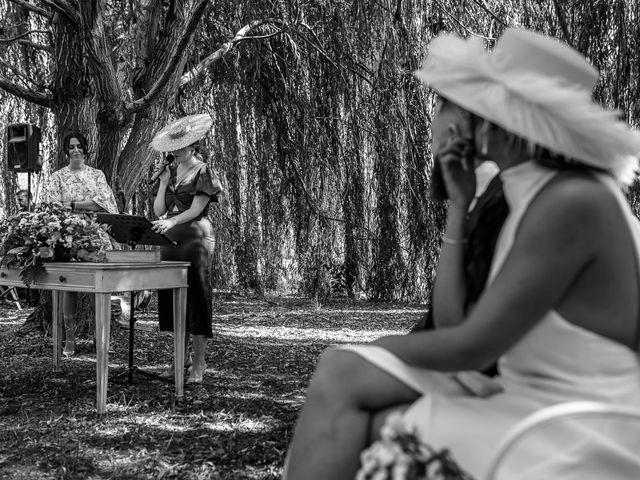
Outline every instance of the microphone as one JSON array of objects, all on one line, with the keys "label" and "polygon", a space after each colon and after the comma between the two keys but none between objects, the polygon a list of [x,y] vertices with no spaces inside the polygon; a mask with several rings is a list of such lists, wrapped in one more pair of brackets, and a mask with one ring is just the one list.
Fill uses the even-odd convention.
[{"label": "microphone", "polygon": [[148,183],[151,185],[156,182],[159,177],[174,160],[175,158],[173,154],[169,153],[170,154],[167,154],[163,163],[160,169],[159,169],[153,174]]}]

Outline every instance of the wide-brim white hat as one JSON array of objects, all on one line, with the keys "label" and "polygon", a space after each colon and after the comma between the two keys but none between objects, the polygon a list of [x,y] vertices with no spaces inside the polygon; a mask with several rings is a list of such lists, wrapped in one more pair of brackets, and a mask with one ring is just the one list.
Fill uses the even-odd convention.
[{"label": "wide-brim white hat", "polygon": [[196,114],[183,117],[162,128],[155,136],[150,144],[151,148],[160,152],[169,152],[181,149],[192,144],[202,138],[208,132],[212,125],[212,118],[207,114]]},{"label": "wide-brim white hat", "polygon": [[550,37],[527,30],[510,28],[500,36],[491,54],[485,49],[483,41],[477,38],[462,39],[452,34],[444,34],[433,39],[429,45],[427,58],[421,68],[413,73],[416,77],[433,88],[440,94],[465,109],[521,137],[566,157],[611,172],[621,184],[628,184],[635,178],[640,152],[640,134],[618,119],[618,112],[605,109],[591,100],[591,92],[598,79],[598,72],[574,49]]}]

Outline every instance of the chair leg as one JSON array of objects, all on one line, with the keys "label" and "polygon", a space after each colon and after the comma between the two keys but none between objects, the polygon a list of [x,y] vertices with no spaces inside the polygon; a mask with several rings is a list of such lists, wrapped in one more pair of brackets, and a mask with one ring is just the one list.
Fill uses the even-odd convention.
[{"label": "chair leg", "polygon": [[18,296],[15,287],[11,287],[10,290],[10,294],[14,301],[18,310],[22,310],[22,308],[19,297]]}]

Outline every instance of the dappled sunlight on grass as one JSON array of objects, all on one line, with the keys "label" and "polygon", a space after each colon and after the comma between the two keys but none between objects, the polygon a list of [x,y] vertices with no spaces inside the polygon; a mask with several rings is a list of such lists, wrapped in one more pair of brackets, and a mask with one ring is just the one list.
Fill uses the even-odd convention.
[{"label": "dappled sunlight on grass", "polygon": [[[424,311],[420,306],[374,304],[335,299],[318,304],[312,300],[292,297],[255,299],[218,294],[214,302],[214,337],[209,343],[204,385],[185,387],[184,401],[176,403],[173,382],[163,382],[134,373],[133,385],[116,375],[123,372],[128,362],[128,325],[112,322],[111,343],[115,352],[108,357],[110,366],[106,415],[98,416],[95,411],[95,352],[91,339],[79,339],[78,356],[61,360],[61,372],[53,373],[51,337],[14,335],[28,313],[0,306],[0,404],[5,441],[0,442],[0,478],[49,480],[54,479],[211,479],[230,480],[243,479],[278,480],[291,432],[318,356],[331,344],[362,343],[384,335],[406,333]],[[173,349],[173,335],[158,331],[154,311],[141,314],[135,332],[134,365],[156,373],[170,365]]]},{"label": "dappled sunlight on grass", "polygon": [[279,327],[245,327],[240,330],[232,328],[218,327],[218,333],[226,336],[238,338],[244,338],[249,340],[262,341],[265,339],[273,339],[281,342],[296,341],[322,342],[335,343],[362,343],[370,341],[385,335],[401,334],[406,333],[406,330],[402,331],[398,330],[371,330],[364,332],[354,329],[340,329],[334,330],[319,328]]}]

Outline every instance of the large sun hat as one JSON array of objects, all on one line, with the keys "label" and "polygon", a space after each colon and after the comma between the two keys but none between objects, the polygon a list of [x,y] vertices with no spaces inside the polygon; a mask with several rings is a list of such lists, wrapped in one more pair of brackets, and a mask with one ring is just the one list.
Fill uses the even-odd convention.
[{"label": "large sun hat", "polygon": [[151,148],[160,152],[168,152],[175,151],[190,145],[199,140],[209,131],[212,125],[212,117],[208,114],[196,114],[183,117],[162,128],[155,136],[150,144]]},{"label": "large sun hat", "polygon": [[618,119],[619,112],[603,108],[592,100],[591,94],[599,76],[597,70],[576,50],[546,35],[523,29],[508,28],[499,39],[490,53],[486,50],[482,38],[463,39],[453,34],[442,34],[430,42],[426,59],[420,69],[414,72],[415,76],[449,100],[512,133],[570,159],[611,172],[620,183],[629,184],[635,178],[640,152],[640,134]]}]

